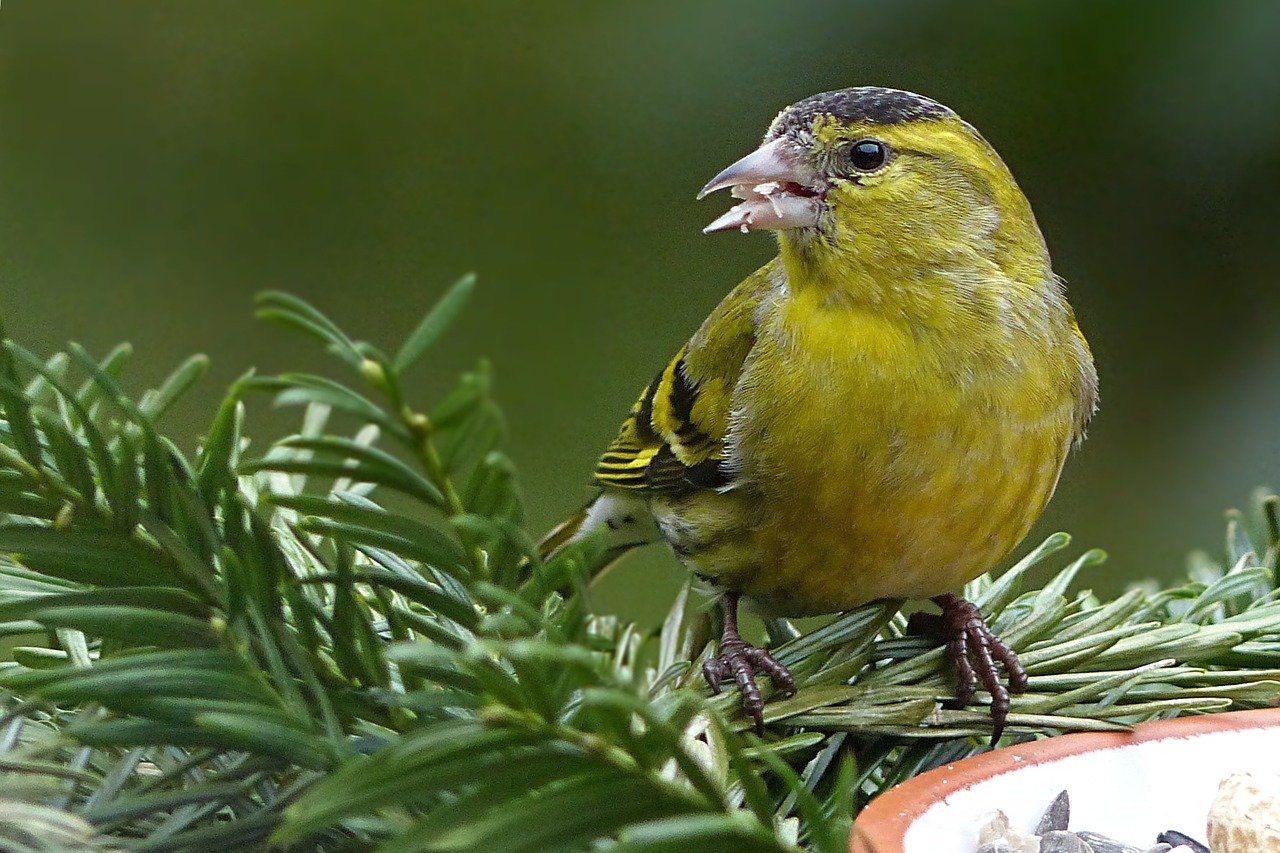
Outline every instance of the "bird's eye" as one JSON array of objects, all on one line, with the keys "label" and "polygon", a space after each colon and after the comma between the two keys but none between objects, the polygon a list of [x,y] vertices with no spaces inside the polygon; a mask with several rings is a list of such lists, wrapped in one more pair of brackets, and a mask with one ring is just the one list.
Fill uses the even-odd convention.
[{"label": "bird's eye", "polygon": [[888,159],[889,151],[887,146],[882,142],[872,139],[865,139],[853,143],[848,150],[849,163],[856,172],[874,172],[883,166]]}]

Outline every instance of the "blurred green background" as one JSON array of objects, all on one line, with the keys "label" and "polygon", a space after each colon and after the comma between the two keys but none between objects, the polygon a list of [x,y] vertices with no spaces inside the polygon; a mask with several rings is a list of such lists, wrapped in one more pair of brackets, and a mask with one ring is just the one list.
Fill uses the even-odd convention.
[{"label": "blurred green background", "polygon": [[[374,342],[397,342],[436,295],[463,271],[477,269],[483,286],[466,319],[421,379],[427,391],[482,354],[494,360],[537,530],[585,497],[591,463],[642,385],[732,285],[773,253],[768,235],[700,235],[725,201],[694,202],[697,187],[749,148],[781,106],[816,91],[859,84],[895,85],[935,96],[975,123],[1005,156],[1034,205],[1101,368],[1104,406],[1085,448],[1072,462],[1040,533],[1061,527],[1113,554],[1093,583],[1113,590],[1130,577],[1176,574],[1189,547],[1217,545],[1223,506],[1242,502],[1254,484],[1280,481],[1280,395],[1275,382],[1280,301],[1280,4],[1265,2],[645,2],[47,2],[8,0],[0,13],[0,294],[12,333],[41,350],[75,338],[99,352],[121,338],[135,342],[138,381],[155,380],[183,355],[202,350],[214,358],[213,375],[177,418],[175,431],[193,444],[226,382],[253,364],[267,371],[320,364],[310,343],[251,321],[250,295],[266,286],[295,290]],[[658,551],[631,559],[602,592],[603,604],[651,617],[679,574],[673,559]],[[257,410],[261,429],[283,429],[283,416]]]}]

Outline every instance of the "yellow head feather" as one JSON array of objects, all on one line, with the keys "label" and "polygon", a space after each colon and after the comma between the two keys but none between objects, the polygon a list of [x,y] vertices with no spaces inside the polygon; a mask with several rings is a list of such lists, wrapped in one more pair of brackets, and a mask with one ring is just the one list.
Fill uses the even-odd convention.
[{"label": "yellow head feather", "polygon": [[[779,231],[782,256],[797,280],[830,285],[844,298],[873,302],[903,300],[905,309],[916,303],[954,302],[957,310],[1019,291],[1053,299],[1059,290],[1042,237],[1029,204],[1002,159],[978,132],[953,114],[882,125],[869,122],[844,122],[831,115],[816,115],[806,134],[805,149],[828,183],[823,212],[816,228]],[[848,163],[850,147],[869,140],[882,144],[888,154],[882,167],[868,171],[855,170]]]}]

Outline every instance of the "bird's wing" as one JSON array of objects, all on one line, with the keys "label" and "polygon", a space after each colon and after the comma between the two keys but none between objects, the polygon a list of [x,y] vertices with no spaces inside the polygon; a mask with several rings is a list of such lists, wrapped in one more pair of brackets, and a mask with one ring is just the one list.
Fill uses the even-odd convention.
[{"label": "bird's wing", "polygon": [[744,362],[755,341],[755,326],[759,305],[777,291],[774,261],[748,277],[725,298],[696,333],[641,394],[611,445],[599,460],[594,478],[602,486],[647,491],[675,491],[691,488],[717,488],[728,484],[732,474],[723,467],[725,440],[729,430],[733,396]]}]

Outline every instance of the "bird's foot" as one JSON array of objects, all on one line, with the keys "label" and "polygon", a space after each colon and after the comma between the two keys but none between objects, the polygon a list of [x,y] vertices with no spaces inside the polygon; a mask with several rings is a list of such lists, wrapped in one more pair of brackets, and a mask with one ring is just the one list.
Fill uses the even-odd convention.
[{"label": "bird's foot", "polygon": [[[968,601],[950,593],[933,599],[942,609],[941,628],[946,639],[946,652],[956,671],[957,681],[956,702],[961,706],[968,704],[980,684],[991,696],[991,714],[994,726],[990,746],[995,747],[1003,733],[1010,707],[1010,695],[1023,693],[1027,686],[1027,674],[1013,651],[990,630],[977,607]],[[1001,679],[996,663],[1004,667],[1008,687]]]},{"label": "bird's foot", "polygon": [[769,675],[775,687],[787,693],[795,692],[796,686],[794,679],[787,667],[779,662],[765,649],[751,645],[741,638],[736,625],[736,596],[732,604],[726,603],[726,625],[716,655],[707,659],[703,665],[703,674],[713,693],[719,695],[724,679],[733,677],[739,689],[743,711],[754,720],[757,733],[763,735],[763,715],[764,701],[755,679],[758,672]]},{"label": "bird's foot", "polygon": [[739,688],[742,710],[754,720],[757,733],[763,735],[763,717],[764,701],[755,679],[758,672],[769,675],[776,687],[788,693],[795,691],[795,681],[787,667],[779,662],[765,649],[753,646],[738,637],[722,639],[717,655],[706,660],[703,665],[703,674],[713,693],[719,694],[725,678],[732,677]]}]

